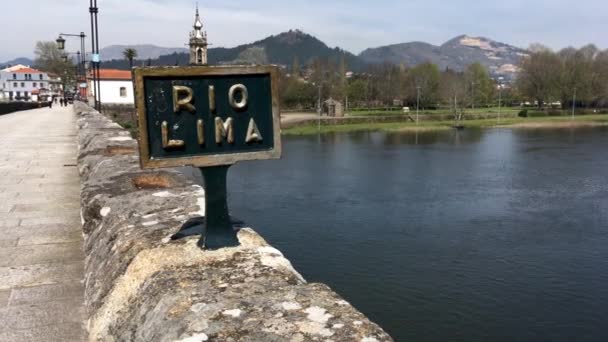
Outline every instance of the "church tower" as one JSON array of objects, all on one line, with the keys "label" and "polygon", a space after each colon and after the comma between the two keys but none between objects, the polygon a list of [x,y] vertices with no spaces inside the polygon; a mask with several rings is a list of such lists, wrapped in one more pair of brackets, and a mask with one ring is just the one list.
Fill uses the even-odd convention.
[{"label": "church tower", "polygon": [[203,25],[199,15],[198,4],[196,8],[196,13],[194,25],[194,30],[190,34],[190,39],[189,43],[190,49],[190,59],[189,61],[190,65],[208,65],[207,52],[208,48],[207,37],[207,33],[203,29]]}]

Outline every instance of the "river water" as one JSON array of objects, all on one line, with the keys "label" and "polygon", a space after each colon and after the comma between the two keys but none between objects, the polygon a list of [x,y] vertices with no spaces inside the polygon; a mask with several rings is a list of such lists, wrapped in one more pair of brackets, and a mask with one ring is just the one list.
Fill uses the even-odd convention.
[{"label": "river water", "polygon": [[281,161],[246,162],[232,167],[228,176],[231,212],[254,228],[285,254],[310,282],[325,282],[400,341],[608,341],[608,134],[606,129],[557,130],[473,130],[418,134],[366,132],[283,138],[284,156]]}]

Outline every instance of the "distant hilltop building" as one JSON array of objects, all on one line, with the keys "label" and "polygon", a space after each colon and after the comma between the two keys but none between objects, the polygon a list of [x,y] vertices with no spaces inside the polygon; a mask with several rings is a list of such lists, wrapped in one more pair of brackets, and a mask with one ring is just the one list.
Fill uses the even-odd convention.
[{"label": "distant hilltop building", "polygon": [[208,65],[208,50],[207,33],[203,29],[203,25],[199,13],[198,6],[197,4],[194,26],[194,30],[190,34],[189,47],[190,45],[190,59],[189,61],[190,65]]}]

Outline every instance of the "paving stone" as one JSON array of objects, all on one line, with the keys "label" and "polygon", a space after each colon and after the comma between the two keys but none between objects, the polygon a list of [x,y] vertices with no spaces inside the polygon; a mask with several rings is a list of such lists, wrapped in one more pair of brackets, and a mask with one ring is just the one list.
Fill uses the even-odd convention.
[{"label": "paving stone", "polygon": [[43,264],[20,266],[4,267],[0,267],[0,290],[5,290],[17,287],[24,287],[59,283],[73,281],[79,281],[83,279],[84,267],[83,261],[58,264]]},{"label": "paving stone", "polygon": [[47,342],[72,342],[85,341],[85,337],[83,325],[82,323],[64,323],[46,326],[0,332],[0,341],[38,342],[42,341]]},{"label": "paving stone", "polygon": [[62,217],[64,218],[58,217],[47,217],[25,218],[20,220],[20,226],[28,226],[46,224],[44,223],[53,224],[80,224],[80,220],[79,216],[75,215],[76,216],[68,218]]},{"label": "paving stone", "polygon": [[51,210],[60,212],[65,211],[69,214],[74,214],[75,210],[78,210],[80,206],[78,202],[67,201],[58,203],[59,202],[55,202],[45,201],[47,202],[20,204],[16,204],[12,205],[11,213],[43,212]]},{"label": "paving stone", "polygon": [[14,288],[11,293],[10,302],[11,306],[21,305],[33,303],[40,303],[73,299],[77,299],[84,300],[84,286],[79,282],[72,282],[70,283],[65,283],[19,288]]},{"label": "paving stone", "polygon": [[17,246],[41,245],[46,244],[57,244],[75,242],[79,242],[79,244],[82,244],[83,239],[81,230],[75,230],[68,232],[44,232],[32,234],[28,234],[24,236],[19,238]]},{"label": "paving stone", "polygon": [[0,248],[3,248],[12,247],[16,246],[18,242],[18,238],[10,239],[4,239],[4,238],[0,240]]},{"label": "paving stone", "polygon": [[0,308],[8,306],[10,296],[11,292],[10,290],[2,290],[4,291],[0,291]]},{"label": "paving stone", "polygon": [[7,218],[0,215],[0,227],[16,227],[20,225],[20,219],[11,218]]},{"label": "paving stone", "polygon": [[84,259],[81,242],[71,242],[73,243],[53,244],[42,245],[20,246],[0,249],[0,267],[5,266],[23,266],[27,265],[60,263],[76,261]]},{"label": "paving stone", "polygon": [[19,330],[32,328],[38,326],[48,326],[56,324],[69,323],[82,323],[84,319],[84,314],[83,301],[79,298],[62,301],[57,301],[34,304],[4,307],[0,309],[0,331]]},{"label": "paving stone", "polygon": [[51,218],[57,222],[56,219],[68,222],[73,222],[74,218],[78,218],[79,208],[75,207],[71,209],[49,207],[47,210],[37,211],[20,211],[16,212],[14,211],[5,215],[9,219],[28,219]]}]

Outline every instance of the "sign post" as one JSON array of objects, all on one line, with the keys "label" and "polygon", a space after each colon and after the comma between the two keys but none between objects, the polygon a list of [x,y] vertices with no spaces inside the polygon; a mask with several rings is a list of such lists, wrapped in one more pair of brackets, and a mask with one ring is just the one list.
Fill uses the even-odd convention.
[{"label": "sign post", "polygon": [[205,198],[205,209],[204,226],[195,220],[187,223],[175,238],[200,234],[199,247],[213,249],[238,245],[236,234],[230,219],[227,201],[226,175],[229,167],[239,161],[270,159],[277,159],[281,157],[280,118],[278,92],[278,74],[275,66],[242,66],[220,67],[198,66],[194,67],[157,67],[135,68],[134,73],[139,129],[140,162],[143,169],[191,166],[200,168],[204,180]]}]

